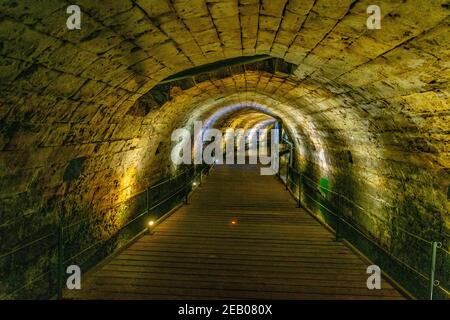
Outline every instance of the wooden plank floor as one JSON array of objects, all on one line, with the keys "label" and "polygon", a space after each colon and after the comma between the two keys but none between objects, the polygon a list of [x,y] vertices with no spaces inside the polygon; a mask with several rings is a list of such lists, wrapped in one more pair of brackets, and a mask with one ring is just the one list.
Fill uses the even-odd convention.
[{"label": "wooden plank floor", "polygon": [[342,243],[334,241],[333,235],[302,209],[296,208],[295,202],[275,176],[260,176],[258,167],[246,165],[217,166],[202,186],[197,189],[191,197],[189,205],[182,207],[166,220],[155,228],[153,235],[145,235],[106,264],[83,279],[82,290],[66,292],[66,298],[87,299],[399,299],[403,298],[389,283],[383,280],[381,290],[368,290],[366,286],[366,265],[361,258]]}]

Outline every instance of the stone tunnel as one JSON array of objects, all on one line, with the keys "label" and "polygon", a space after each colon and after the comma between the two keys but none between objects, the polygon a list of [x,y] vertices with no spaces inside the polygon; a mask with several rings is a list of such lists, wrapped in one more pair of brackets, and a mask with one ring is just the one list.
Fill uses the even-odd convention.
[{"label": "stone tunnel", "polygon": [[[280,171],[277,180],[255,182],[250,188],[285,193],[290,196],[278,204],[293,202],[291,220],[302,214],[338,240],[329,244],[343,246],[382,270],[383,274],[403,297],[422,299],[449,297],[450,287],[450,84],[450,2],[441,0],[98,0],[1,0],[0,7],[0,299],[48,299],[63,295],[67,265],[79,265],[83,272],[96,268],[104,259],[123,251],[145,231],[150,217],[156,221],[155,238],[159,228],[169,228],[171,219],[177,219],[177,210],[164,222],[161,218],[184,201],[184,193],[157,208],[153,205],[187,183],[192,199],[191,209],[208,210],[230,198],[234,188],[219,188],[211,192],[218,200],[194,200],[215,186],[226,166],[179,165],[172,162],[173,132],[180,127],[193,132],[195,122],[201,121],[206,128],[230,129],[281,128]],[[259,213],[274,210],[269,193],[259,200]],[[308,235],[288,233],[294,241],[308,241]],[[200,188],[192,188],[191,179],[203,178]],[[194,176],[177,179],[184,170],[193,170]],[[378,13],[379,26],[371,27],[370,18]],[[334,292],[334,284],[320,292]]]}]

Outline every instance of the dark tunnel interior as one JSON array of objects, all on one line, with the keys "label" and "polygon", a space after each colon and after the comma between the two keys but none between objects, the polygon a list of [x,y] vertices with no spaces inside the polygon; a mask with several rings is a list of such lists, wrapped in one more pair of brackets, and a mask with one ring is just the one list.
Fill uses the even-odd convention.
[{"label": "dark tunnel interior", "polygon": [[[0,13],[0,299],[100,299],[95,293],[107,287],[100,279],[117,273],[122,262],[124,270],[143,274],[121,286],[111,282],[110,298],[128,298],[111,292],[128,292],[131,299],[177,298],[172,281],[147,270],[173,270],[179,263],[225,265],[235,260],[250,268],[234,271],[233,266],[209,272],[223,276],[219,285],[202,269],[183,274],[179,297],[223,298],[340,299],[367,298],[448,299],[450,295],[450,10],[446,0],[274,0],[77,0],[75,4],[60,0],[1,0]],[[255,146],[278,144],[269,148],[278,166],[274,175],[258,175],[259,166],[219,163],[174,163],[173,156],[175,130],[184,129],[194,144],[207,130],[266,130],[272,134]],[[91,275],[93,286],[79,292],[66,288],[67,268],[74,265]],[[378,294],[366,288],[366,265],[380,266],[387,289]],[[327,272],[335,274],[360,258],[365,261],[361,268],[358,262],[342,279],[330,280]],[[368,6],[380,8],[380,28],[370,26]],[[274,254],[269,262],[255,262],[265,247]],[[265,296],[257,285],[263,276],[255,277],[258,270],[268,277]],[[233,272],[246,274],[242,284],[232,284]],[[140,260],[126,266],[124,260],[141,251]],[[295,281],[274,274],[286,267]],[[243,245],[234,257],[226,247],[230,244]],[[307,273],[325,266],[324,278]],[[145,251],[153,240],[160,251]],[[196,135],[195,124],[202,122],[202,131]],[[291,250],[294,261],[283,259]],[[189,243],[193,237],[203,237],[201,241]],[[148,291],[140,291],[148,280]],[[162,294],[154,282],[166,290]]]}]

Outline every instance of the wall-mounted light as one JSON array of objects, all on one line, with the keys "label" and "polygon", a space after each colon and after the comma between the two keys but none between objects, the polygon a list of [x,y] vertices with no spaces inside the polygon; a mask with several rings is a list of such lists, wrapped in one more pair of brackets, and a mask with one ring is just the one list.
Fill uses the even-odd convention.
[{"label": "wall-mounted light", "polygon": [[194,181],[192,184],[194,187],[197,186],[197,182]]}]

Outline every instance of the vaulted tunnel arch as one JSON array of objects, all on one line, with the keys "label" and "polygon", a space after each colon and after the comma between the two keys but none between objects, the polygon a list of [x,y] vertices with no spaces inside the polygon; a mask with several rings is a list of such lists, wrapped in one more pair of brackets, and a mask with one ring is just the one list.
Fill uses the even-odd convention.
[{"label": "vaulted tunnel arch", "polygon": [[[351,218],[386,248],[391,248],[395,239],[399,248],[407,247],[407,239],[400,238],[391,230],[394,223],[424,238],[442,242],[447,250],[450,225],[448,192],[450,159],[449,154],[449,10],[445,0],[378,1],[382,11],[382,30],[368,30],[366,26],[368,0],[327,1],[323,0],[255,1],[162,1],[144,0],[122,1],[77,1],[83,12],[81,30],[71,31],[66,28],[67,3],[63,1],[8,1],[0,3],[0,162],[1,252],[6,252],[57,227],[61,211],[68,220],[87,218],[91,223],[80,235],[75,246],[112,237],[134,217],[128,209],[132,198],[162,179],[180,173],[170,164],[171,132],[180,127],[190,128],[195,120],[223,119],[234,113],[250,126],[254,125],[239,110],[248,109],[263,112],[281,119],[294,144],[297,169],[318,183],[325,177],[330,186],[370,212],[373,218],[362,220],[357,214]],[[54,258],[54,252],[48,252],[20,267],[18,278],[28,279],[26,274],[43,270]],[[12,288],[13,284],[7,279],[1,286]],[[10,273],[12,266],[6,263],[2,268]],[[112,244],[110,250],[120,243],[120,239]]]}]

